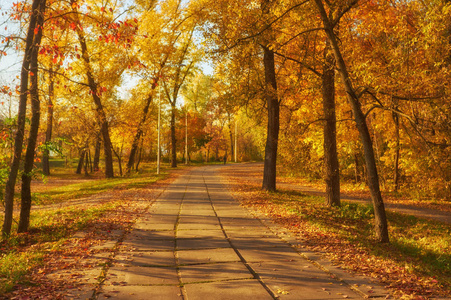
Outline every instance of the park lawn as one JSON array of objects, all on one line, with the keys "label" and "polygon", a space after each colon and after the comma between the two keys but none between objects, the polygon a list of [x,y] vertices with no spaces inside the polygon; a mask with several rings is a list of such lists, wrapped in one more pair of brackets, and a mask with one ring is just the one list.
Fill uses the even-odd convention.
[{"label": "park lawn", "polygon": [[[129,209],[127,202],[132,202],[122,196],[121,191],[138,190],[149,187],[156,182],[170,177],[169,173],[162,169],[162,175],[157,175],[153,172],[149,172],[111,179],[99,179],[94,176],[88,176],[82,175],[74,176],[71,169],[66,169],[67,177],[62,169],[57,169],[54,176],[50,176],[46,179],[46,183],[40,183],[39,191],[33,194],[33,204],[42,209],[33,209],[30,218],[30,229],[28,233],[16,234],[16,223],[14,223],[11,236],[0,240],[0,296],[11,291],[16,285],[31,285],[35,284],[30,276],[31,272],[44,264],[46,257],[57,252],[62,244],[76,232],[88,228],[94,228],[99,225],[123,228],[129,225],[130,221],[127,212],[123,215],[127,217],[114,218],[110,216]],[[73,199],[90,197],[89,205],[84,204],[70,205]],[[108,200],[95,201],[95,196],[108,193]],[[0,223],[3,223],[3,215],[0,215]],[[61,205],[45,205],[61,203]]]},{"label": "park lawn", "polygon": [[354,273],[361,274],[377,279],[384,285],[391,289],[395,298],[418,299],[433,297],[451,297],[451,226],[438,222],[392,212],[387,212],[391,243],[387,244],[377,243],[374,237],[374,213],[370,205],[344,203],[341,207],[327,208],[322,197],[307,195],[296,191],[280,190],[274,193],[262,191],[260,181],[249,178],[245,180],[231,169],[223,174],[228,177],[230,186],[234,192],[235,197],[244,205],[260,211],[271,217],[274,221],[291,230],[300,240],[300,246],[320,252],[325,252],[327,257],[340,267]]}]

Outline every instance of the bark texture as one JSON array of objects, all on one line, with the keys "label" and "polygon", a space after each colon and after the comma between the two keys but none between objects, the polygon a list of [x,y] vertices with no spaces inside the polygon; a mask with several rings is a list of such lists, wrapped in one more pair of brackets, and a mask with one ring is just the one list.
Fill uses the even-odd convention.
[{"label": "bark texture", "polygon": [[266,86],[265,89],[265,94],[268,112],[267,137],[265,150],[264,171],[262,189],[269,191],[276,191],[276,173],[277,159],[278,143],[280,122],[279,119],[279,103],[277,93],[277,88],[274,52],[267,47],[263,47],[264,53],[265,81]]},{"label": "bark texture", "polygon": [[[93,74],[87,45],[82,26],[78,25],[80,26],[76,26],[76,31],[82,54],[82,59],[85,65],[85,74],[87,78],[90,91],[96,107],[96,112],[98,121],[100,126],[103,139],[105,162],[105,174],[106,178],[114,178],[112,145],[109,133],[109,128],[108,121],[106,115],[100,96],[100,92],[98,88],[98,84],[95,79]],[[78,17],[78,12],[76,9],[77,5],[71,5],[74,11],[77,25],[80,24]],[[72,1],[71,3],[76,3]]]},{"label": "bark texture", "polygon": [[[54,89],[54,77],[53,70],[51,67],[49,74],[49,92],[47,104],[47,116],[46,125],[47,125],[45,137],[45,144],[47,145],[51,142],[53,127],[53,115],[54,107],[53,109]],[[46,147],[43,152],[42,166],[44,175],[49,176],[50,174],[50,167],[49,158],[50,152]]]},{"label": "bark texture", "polygon": [[330,47],[330,43],[327,40],[324,55],[325,60],[322,77],[322,95],[323,99],[324,123],[324,172],[326,187],[326,202],[327,206],[340,206],[340,187],[339,168],[336,137],[336,124],[335,101],[335,61]]},{"label": "bark texture", "polygon": [[33,0],[32,7],[32,13],[31,15],[25,43],[25,53],[21,70],[20,92],[17,123],[17,130],[14,139],[14,150],[12,162],[9,175],[5,187],[5,199],[4,203],[5,207],[5,211],[4,222],[2,228],[2,236],[8,236],[11,232],[13,217],[13,211],[15,186],[20,165],[23,144],[26,112],[28,92],[29,76],[29,70],[32,53],[33,50],[36,46],[34,42],[35,37],[34,32],[40,12],[46,8],[42,6],[43,0]]},{"label": "bark texture", "polygon": [[367,171],[367,178],[375,214],[375,229],[376,237],[379,242],[389,242],[388,227],[384,203],[381,194],[375,156],[371,138],[363,111],[362,111],[359,99],[353,87],[347,68],[340,50],[337,38],[334,32],[332,23],[327,14],[323,5],[322,0],[314,0],[319,11],[324,27],[325,31],[330,42],[344,87],[347,94],[347,98],[352,108],[356,125],[360,135],[364,150],[364,154]]},{"label": "bark texture", "polygon": [[30,78],[31,84],[29,92],[31,100],[31,107],[32,115],[26,152],[24,162],[24,170],[22,174],[21,202],[20,219],[19,217],[18,231],[19,233],[28,232],[31,208],[31,186],[32,173],[34,165],[35,151],[37,140],[40,121],[40,105],[38,83],[38,60],[39,46],[41,42],[44,20],[44,16],[46,4],[46,0],[40,0],[40,3],[37,14],[36,28],[38,29],[34,37],[33,46],[30,59]]}]

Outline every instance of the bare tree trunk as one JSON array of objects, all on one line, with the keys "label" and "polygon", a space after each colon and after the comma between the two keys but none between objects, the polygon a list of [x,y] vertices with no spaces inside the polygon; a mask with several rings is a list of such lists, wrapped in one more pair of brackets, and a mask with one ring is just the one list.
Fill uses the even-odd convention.
[{"label": "bare tree trunk", "polygon": [[380,191],[379,180],[374,152],[372,142],[364,114],[362,111],[359,99],[352,85],[350,77],[347,68],[340,50],[336,36],[333,30],[333,25],[329,19],[321,0],[314,0],[317,6],[324,26],[324,29],[330,41],[347,96],[349,102],[353,111],[356,124],[359,131],[361,140],[363,145],[369,186],[375,214],[375,229],[376,237],[379,242],[389,242],[388,227],[383,199]]},{"label": "bare tree trunk", "polygon": [[340,206],[340,188],[339,167],[337,150],[336,133],[335,95],[335,61],[330,46],[330,42],[326,40],[326,47],[324,51],[325,60],[322,77],[322,84],[323,106],[325,122],[324,123],[324,147],[326,195],[326,202],[327,206]]},{"label": "bare tree trunk", "polygon": [[36,27],[38,30],[34,38],[30,62],[30,78],[31,83],[30,92],[32,116],[31,121],[28,142],[24,162],[24,170],[22,176],[21,201],[21,207],[18,228],[18,233],[27,232],[29,227],[30,214],[31,210],[31,185],[32,173],[34,165],[35,151],[37,141],[40,119],[40,105],[38,85],[38,58],[39,46],[41,42],[44,20],[44,16],[46,5],[46,0],[41,0],[36,23]]},{"label": "bare tree trunk", "polygon": [[176,169],[177,165],[177,152],[176,145],[177,139],[176,141],[175,121],[175,115],[176,111],[175,100],[171,105],[171,118],[170,122],[171,136],[171,167]]},{"label": "bare tree trunk", "polygon": [[279,126],[279,102],[277,92],[274,52],[267,47],[263,47],[264,53],[265,79],[266,86],[265,89],[265,95],[267,104],[268,114],[267,137],[265,150],[264,171],[262,189],[269,191],[276,191],[276,177],[277,155],[278,146]]}]

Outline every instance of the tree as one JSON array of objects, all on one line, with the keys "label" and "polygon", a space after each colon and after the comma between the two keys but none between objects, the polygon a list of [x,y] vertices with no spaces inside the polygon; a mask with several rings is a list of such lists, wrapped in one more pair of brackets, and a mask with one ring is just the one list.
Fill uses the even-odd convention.
[{"label": "tree", "polygon": [[40,119],[40,106],[38,81],[38,62],[39,46],[41,42],[44,23],[44,16],[46,5],[46,0],[41,0],[36,23],[36,27],[37,31],[34,32],[34,46],[31,54],[30,63],[30,71],[31,85],[29,91],[31,102],[31,107],[32,115],[28,140],[24,161],[24,169],[22,174],[21,205],[20,217],[18,227],[18,233],[28,231],[31,208],[31,182],[35,156],[35,152],[37,141]]},{"label": "tree", "polygon": [[[26,110],[29,87],[29,78],[32,74],[32,80],[34,83],[34,93],[37,92],[37,69],[38,50],[42,34],[42,30],[46,0],[33,0],[30,13],[29,25],[26,38],[25,53],[21,69],[20,92],[20,97],[18,115],[17,120],[18,124],[15,137],[13,161],[11,165],[10,172],[5,188],[5,216],[2,231],[3,236],[9,235],[11,231],[13,216],[14,189],[20,164],[24,135]],[[34,94],[34,112],[37,113],[36,108],[39,100],[37,94]],[[30,66],[32,63],[36,73],[31,73]],[[28,159],[35,152],[30,149]]]},{"label": "tree", "polygon": [[[334,53],[335,58],[344,87],[347,93],[347,97],[353,111],[355,121],[364,147],[365,159],[367,170],[368,182],[375,213],[375,226],[376,238],[381,242],[389,242],[388,227],[383,200],[381,194],[379,180],[374,152],[371,137],[367,125],[365,116],[361,109],[359,98],[353,86],[337,40],[336,34],[334,32],[334,24],[337,20],[331,20],[327,13],[321,0],[314,0],[320,15],[327,35]],[[354,4],[358,1],[353,1]]]},{"label": "tree", "polygon": [[340,206],[340,179],[337,149],[336,132],[335,96],[335,63],[329,42],[326,42],[326,46],[324,50],[324,65],[322,75],[322,95],[323,99],[324,121],[324,158],[326,190],[326,202],[328,206]]},{"label": "tree", "polygon": [[72,0],[71,5],[74,18],[74,24],[81,50],[81,57],[84,63],[85,73],[92,98],[96,106],[97,118],[101,128],[103,140],[105,159],[105,176],[108,178],[114,178],[113,160],[112,145],[109,133],[109,127],[107,117],[100,96],[102,91],[95,79],[92,69],[88,47],[86,41],[85,35],[78,17],[78,5],[76,1]]}]

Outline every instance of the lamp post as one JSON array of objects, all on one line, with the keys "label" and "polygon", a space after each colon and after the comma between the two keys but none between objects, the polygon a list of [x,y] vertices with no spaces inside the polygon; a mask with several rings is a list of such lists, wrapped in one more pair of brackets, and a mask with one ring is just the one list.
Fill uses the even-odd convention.
[{"label": "lamp post", "polygon": [[159,91],[158,110],[158,125],[157,130],[158,134],[157,141],[158,146],[157,155],[157,172],[158,176],[160,173],[160,169],[161,151],[160,135],[161,119],[161,86],[159,83]]},{"label": "lamp post", "polygon": [[188,111],[186,107],[185,124],[185,164],[188,165],[188,122],[187,124],[188,116]]},{"label": "lamp post", "polygon": [[235,121],[235,139],[234,143],[235,141],[234,154],[234,160],[236,164],[237,161],[237,129],[238,123],[239,122]]}]

